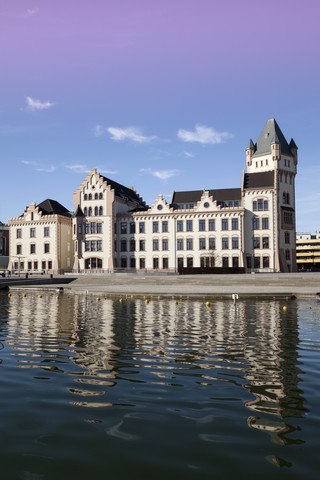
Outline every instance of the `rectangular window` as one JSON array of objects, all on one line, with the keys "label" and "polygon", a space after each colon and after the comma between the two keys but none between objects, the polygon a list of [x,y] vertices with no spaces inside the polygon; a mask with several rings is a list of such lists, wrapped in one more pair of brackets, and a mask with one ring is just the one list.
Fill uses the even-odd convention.
[{"label": "rectangular window", "polygon": [[264,217],[263,219],[262,217],[262,229],[269,229],[269,219],[268,217]]},{"label": "rectangular window", "polygon": [[45,270],[46,268],[46,262],[44,261],[43,260],[41,265],[43,266],[41,266],[42,270]]},{"label": "rectangular window", "polygon": [[192,220],[187,220],[186,223],[186,228],[188,232],[189,232],[193,231],[193,224]]},{"label": "rectangular window", "polygon": [[192,268],[193,266],[193,257],[188,257],[187,260],[187,267]]},{"label": "rectangular window", "polygon": [[135,222],[130,222],[130,234],[135,234]]},{"label": "rectangular window", "polygon": [[234,201],[234,207],[239,207],[239,201]]},{"label": "rectangular window", "polygon": [[162,221],[162,232],[168,232],[168,221]]},{"label": "rectangular window", "polygon": [[263,208],[266,212],[268,209],[268,200],[264,200],[264,208]]},{"label": "rectangular window", "polygon": [[268,256],[264,256],[263,259],[263,268],[269,268],[269,258]]},{"label": "rectangular window", "polygon": [[121,234],[126,234],[127,232],[127,224],[126,222],[122,222],[121,225]]},{"label": "rectangular window", "polygon": [[[49,237],[49,227],[44,227],[44,237]],[[81,233],[80,231],[79,233]]]},{"label": "rectangular window", "polygon": [[22,253],[22,245],[17,245],[16,252],[17,255],[21,255]]},{"label": "rectangular window", "polygon": [[139,242],[139,250],[141,251],[145,251],[145,241],[144,239],[140,239]]},{"label": "rectangular window", "polygon": [[153,233],[157,233],[158,231],[158,221],[153,221]]},{"label": "rectangular window", "polygon": [[88,234],[90,233],[90,223],[86,223],[85,226],[85,233]]},{"label": "rectangular window", "polygon": [[103,241],[99,240],[97,242],[97,251],[102,251],[102,242]]},{"label": "rectangular window", "polygon": [[177,260],[178,269],[179,269],[183,268],[184,264],[184,260],[183,257],[178,257]]},{"label": "rectangular window", "polygon": [[34,262],[34,270],[38,270],[38,262],[36,262],[38,261]]},{"label": "rectangular window", "polygon": [[259,230],[260,228],[260,218],[258,217],[253,217],[253,230]]},{"label": "rectangular window", "polygon": [[153,269],[158,269],[159,267],[159,259],[157,258],[153,258]]},{"label": "rectangular window", "polygon": [[209,219],[209,231],[215,231],[215,219]]},{"label": "rectangular window", "polygon": [[29,261],[28,264],[28,270],[31,270],[32,268],[32,262]]},{"label": "rectangular window", "polygon": [[204,238],[200,238],[199,241],[199,249],[201,250],[205,250],[206,246],[206,239]]},{"label": "rectangular window", "polygon": [[255,269],[259,269],[260,267],[260,257],[256,257],[255,255],[254,260],[254,267]]},{"label": "rectangular window", "polygon": [[168,258],[166,257],[165,256],[162,260],[163,265],[163,269],[168,269]]},{"label": "rectangular window", "polygon": [[228,249],[229,247],[229,241],[228,237],[223,237],[222,240],[222,249]]},{"label": "rectangular window", "polygon": [[232,230],[237,230],[239,229],[238,222],[238,218],[233,218],[232,221]]},{"label": "rectangular window", "polygon": [[232,257],[232,265],[234,268],[238,268],[239,266],[239,258],[237,257]]},{"label": "rectangular window", "polygon": [[52,268],[52,261],[48,261],[48,269],[51,270]]},{"label": "rectangular window", "polygon": [[205,231],[205,220],[199,220],[199,231]]},{"label": "rectangular window", "polygon": [[120,243],[120,251],[122,252],[127,251],[127,241],[124,239],[122,239]]},{"label": "rectangular window", "polygon": [[139,222],[139,233],[145,233],[145,222]]},{"label": "rectangular window", "polygon": [[135,268],[136,266],[136,261],[134,257],[132,258],[130,258],[130,268]]},{"label": "rectangular window", "polygon": [[90,241],[85,241],[85,251],[90,251]]},{"label": "rectangular window", "polygon": [[255,249],[259,249],[260,247],[260,237],[254,237],[253,240],[253,248]]},{"label": "rectangular window", "polygon": [[168,239],[163,239],[162,242],[162,250],[168,250]]},{"label": "rectangular window", "polygon": [[213,237],[209,238],[209,250],[214,250],[216,247],[215,238],[211,238]]},{"label": "rectangular window", "polygon": [[232,249],[238,249],[239,247],[239,241],[238,237],[233,237],[232,240]]},{"label": "rectangular window", "polygon": [[130,239],[130,250],[131,252],[135,251],[135,239]]},{"label": "rectangular window", "polygon": [[35,244],[31,244],[30,247],[30,254],[35,254],[36,252],[36,246]]},{"label": "rectangular window", "polygon": [[193,250],[193,239],[191,238],[187,238],[187,239],[186,243],[187,241],[186,247],[187,245],[187,250]]},{"label": "rectangular window", "polygon": [[126,257],[122,257],[121,260],[121,266],[122,268],[126,268],[127,266],[127,259]]},{"label": "rectangular window", "polygon": [[35,237],[35,228],[30,228],[30,237]]},{"label": "rectangular window", "polygon": [[289,232],[285,232],[285,242],[286,244],[290,244],[290,234]]},{"label": "rectangular window", "polygon": [[97,249],[96,245],[96,241],[94,240],[92,241],[91,242],[91,251],[96,251],[96,247]]},{"label": "rectangular window", "polygon": [[257,211],[257,201],[253,201],[253,211]]},{"label": "rectangular window", "polygon": [[22,238],[22,229],[17,229],[16,234],[16,238]]},{"label": "rectangular window", "polygon": [[293,223],[293,219],[292,212],[288,212],[284,211],[284,223],[288,225],[292,225]]},{"label": "rectangular window", "polygon": [[229,266],[229,258],[227,257],[223,257],[222,261],[223,265],[224,268],[228,268]]},{"label": "rectangular window", "polygon": [[153,239],[153,248],[154,252],[155,250],[159,250],[159,240],[157,239]]},{"label": "rectangular window", "polygon": [[258,209],[259,211],[263,210],[263,199],[258,199]]},{"label": "rectangular window", "polygon": [[44,246],[44,253],[50,253],[50,245],[49,243],[45,243]]},{"label": "rectangular window", "polygon": [[178,220],[177,223],[177,230],[178,232],[182,232],[183,230],[183,222],[182,220]]},{"label": "rectangular window", "polygon": [[177,250],[183,250],[183,239],[177,239]]},{"label": "rectangular window", "polygon": [[228,219],[222,219],[222,230],[228,230]]},{"label": "rectangular window", "polygon": [[91,232],[92,234],[96,233],[96,224],[97,223],[93,222],[91,224]]},{"label": "rectangular window", "polygon": [[145,258],[141,258],[140,257],[139,262],[140,269],[144,269],[145,267]]},{"label": "rectangular window", "polygon": [[102,223],[97,223],[97,233],[102,233]]},{"label": "rectangular window", "polygon": [[264,249],[268,249],[269,247],[269,237],[262,237],[262,248]]},{"label": "rectangular window", "polygon": [[252,258],[251,256],[247,256],[246,259],[247,264],[247,268],[250,269],[252,268]]},{"label": "rectangular window", "polygon": [[78,233],[81,234],[82,232],[82,224],[79,224],[78,227]]}]

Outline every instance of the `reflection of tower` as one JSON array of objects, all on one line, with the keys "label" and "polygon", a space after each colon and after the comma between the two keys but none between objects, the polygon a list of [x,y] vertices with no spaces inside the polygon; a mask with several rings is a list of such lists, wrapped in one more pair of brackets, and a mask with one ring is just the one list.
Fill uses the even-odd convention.
[{"label": "reflection of tower", "polygon": [[284,435],[295,430],[295,428],[286,423],[285,419],[289,417],[302,417],[305,411],[303,407],[303,398],[298,388],[300,370],[297,366],[297,346],[299,341],[297,323],[297,306],[296,302],[290,302],[290,308],[288,312],[284,312],[279,302],[261,302],[256,305],[249,305],[246,312],[247,324],[247,346],[245,356],[251,368],[245,378],[249,382],[245,387],[255,396],[255,400],[246,402],[247,408],[259,414],[259,416],[249,416],[248,425],[253,428],[265,431],[270,434],[273,441],[280,444],[293,443],[300,443],[300,440],[289,439]]}]

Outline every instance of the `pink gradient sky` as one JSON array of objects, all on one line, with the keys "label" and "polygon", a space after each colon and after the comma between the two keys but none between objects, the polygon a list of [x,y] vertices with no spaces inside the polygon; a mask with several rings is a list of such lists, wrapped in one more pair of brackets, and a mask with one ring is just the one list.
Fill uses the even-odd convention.
[{"label": "pink gradient sky", "polygon": [[[239,187],[245,162],[245,148],[250,137],[256,140],[268,118],[275,117],[288,141],[293,136],[299,148],[299,172],[297,178],[297,230],[320,230],[320,195],[318,185],[320,169],[318,158],[320,42],[319,23],[320,4],[318,0],[237,1],[233,0],[116,0],[12,0],[0,3],[0,56],[1,60],[0,147],[2,178],[2,197],[7,201],[0,201],[0,220],[6,222],[9,217],[20,215],[27,204],[53,197],[72,210],[72,193],[90,168],[96,167],[118,182],[133,186],[150,204],[160,192],[169,198],[172,190]],[[176,134],[180,129],[194,131],[197,123],[217,132],[226,132],[223,143],[185,142]],[[107,129],[112,126],[126,132],[121,139],[115,140]],[[128,126],[137,134],[129,137]]]}]

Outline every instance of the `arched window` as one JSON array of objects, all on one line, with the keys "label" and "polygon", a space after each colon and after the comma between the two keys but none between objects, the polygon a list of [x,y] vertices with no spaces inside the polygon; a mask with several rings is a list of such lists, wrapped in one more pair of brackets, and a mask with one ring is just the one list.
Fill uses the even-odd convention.
[{"label": "arched window", "polygon": [[88,210],[87,212],[87,207],[85,207],[84,210],[84,215],[87,216]]},{"label": "arched window", "polygon": [[98,199],[98,193],[95,193],[95,199]]},{"label": "arched window", "polygon": [[98,207],[96,206],[94,210],[94,213],[96,217],[98,214]]},{"label": "arched window", "polygon": [[101,205],[99,208],[99,215],[103,215],[103,208]]},{"label": "arched window", "polygon": [[87,196],[88,198],[87,194],[84,194],[84,200],[87,200]]},{"label": "arched window", "polygon": [[93,199],[92,198],[92,194],[90,192],[89,196],[89,200]]},{"label": "arched window", "polygon": [[283,194],[283,203],[285,204],[287,199],[285,191]]},{"label": "arched window", "polygon": [[103,199],[103,194],[101,191],[99,194],[99,199]]},{"label": "arched window", "polygon": [[90,216],[92,216],[92,209],[93,208],[89,207],[88,214]]}]

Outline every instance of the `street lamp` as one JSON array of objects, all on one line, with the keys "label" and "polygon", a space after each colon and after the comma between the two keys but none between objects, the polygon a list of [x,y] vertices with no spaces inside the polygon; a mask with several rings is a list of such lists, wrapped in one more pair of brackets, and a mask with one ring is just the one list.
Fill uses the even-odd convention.
[{"label": "street lamp", "polygon": [[18,258],[18,275],[20,278],[20,263],[21,259],[27,258],[22,256],[16,255],[14,255],[13,258]]}]

